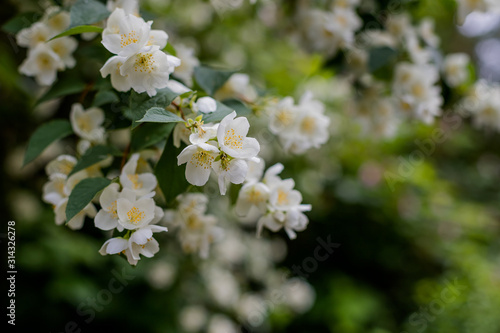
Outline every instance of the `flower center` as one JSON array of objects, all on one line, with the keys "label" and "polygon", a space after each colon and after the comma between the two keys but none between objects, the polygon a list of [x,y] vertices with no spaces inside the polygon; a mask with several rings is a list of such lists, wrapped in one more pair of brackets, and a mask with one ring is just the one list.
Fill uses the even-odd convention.
[{"label": "flower center", "polygon": [[134,206],[132,209],[127,212],[127,216],[130,222],[134,224],[137,224],[144,219],[145,215],[145,213],[144,212],[139,210],[138,208]]},{"label": "flower center", "polygon": [[284,110],[282,109],[277,112],[276,118],[279,122],[281,124],[285,127],[291,124],[293,120],[292,112],[289,110]]},{"label": "flower center", "polygon": [[288,204],[288,196],[286,192],[280,189],[279,191],[278,189],[278,198],[277,200],[279,205],[284,205]]},{"label": "flower center", "polygon": [[135,190],[140,189],[143,187],[143,183],[138,179],[139,175],[135,174],[133,175],[129,175],[127,176],[128,178],[132,183],[133,187]]},{"label": "flower center", "polygon": [[50,69],[51,67],[51,60],[49,56],[45,54],[41,54],[38,58],[37,62],[41,70],[42,69]]},{"label": "flower center", "polygon": [[131,44],[134,44],[138,42],[138,36],[135,30],[133,30],[127,34],[124,34],[126,33],[120,35],[121,39],[121,48],[123,48]]},{"label": "flower center", "polygon": [[315,126],[316,124],[314,118],[310,117],[306,117],[302,120],[301,125],[301,130],[306,133],[309,134],[311,134],[315,132],[316,126]]},{"label": "flower center", "polygon": [[137,71],[146,73],[152,73],[152,71],[155,61],[152,54],[150,53],[142,53],[138,55],[137,56],[135,62],[134,70],[137,72]]},{"label": "flower center", "polygon": [[211,166],[214,159],[214,156],[209,153],[205,151],[201,150],[201,151],[196,152],[192,157],[190,162],[198,167],[202,167],[205,169],[209,169]]},{"label": "flower center", "polygon": [[234,129],[229,129],[228,131],[227,129],[224,139],[224,144],[229,147],[233,149],[242,149],[242,145],[243,137],[240,135],[236,135]]},{"label": "flower center", "polygon": [[117,211],[117,202],[116,200],[111,203],[111,204],[107,209],[109,213],[113,216],[114,219],[116,219],[118,218]]},{"label": "flower center", "polygon": [[83,115],[77,119],[77,123],[79,128],[84,132],[90,132],[91,130],[92,125],[91,127],[90,117],[89,117],[85,114]]},{"label": "flower center", "polygon": [[248,199],[251,203],[259,203],[261,200],[262,202],[261,192],[255,189],[252,189],[249,194]]}]

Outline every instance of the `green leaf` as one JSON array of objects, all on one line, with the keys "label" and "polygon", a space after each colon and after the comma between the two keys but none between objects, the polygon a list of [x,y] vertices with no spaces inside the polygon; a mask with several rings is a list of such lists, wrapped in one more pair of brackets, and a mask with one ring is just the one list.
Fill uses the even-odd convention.
[{"label": "green leaf", "polygon": [[87,25],[95,23],[101,21],[109,16],[110,12],[109,12],[104,4],[98,1],[94,0],[77,0],[75,4],[71,7],[70,14],[70,28],[75,27],[83,25]]},{"label": "green leaf", "polygon": [[84,33],[90,32],[94,32],[101,33],[103,30],[103,28],[95,26],[89,25],[81,25],[69,29],[53,37],[48,41],[53,40],[61,37],[74,35]]},{"label": "green leaf", "polygon": [[80,77],[77,75],[72,74],[68,72],[70,74],[67,74],[55,83],[36,103],[37,105],[43,102],[60,97],[68,95],[82,92],[86,87],[86,83],[82,81]]},{"label": "green leaf", "polygon": [[[207,114],[203,114],[203,118],[202,118],[205,123],[221,121],[224,117],[228,115],[232,112],[235,110],[231,108],[230,108],[224,104],[218,101],[216,101],[217,105],[217,107],[216,111]],[[203,113],[198,113],[201,114]]]},{"label": "green leaf", "polygon": [[34,132],[29,141],[27,149],[25,154],[23,166],[35,159],[38,155],[42,153],[45,148],[49,146],[53,142],[63,138],[73,133],[72,127],[69,121],[61,119],[46,123],[42,125]]},{"label": "green leaf", "polygon": [[27,12],[14,17],[1,26],[3,31],[8,33],[17,34],[21,30],[30,26],[35,22],[38,21],[41,15],[35,12]]},{"label": "green leaf", "polygon": [[216,91],[224,85],[224,84],[235,71],[225,71],[213,69],[205,66],[199,66],[194,69],[194,77],[198,85],[208,94],[213,96]]},{"label": "green leaf", "polygon": [[396,58],[398,54],[398,51],[392,48],[385,46],[382,47],[372,48],[369,52],[368,68],[371,73],[383,67],[388,64]]},{"label": "green leaf", "polygon": [[143,118],[137,121],[138,122],[145,122],[166,123],[172,123],[183,122],[184,120],[180,117],[173,113],[160,107],[153,107],[148,110],[147,111]]},{"label": "green leaf", "polygon": [[173,123],[161,124],[163,123],[145,123],[132,131],[131,144],[131,148],[134,152],[142,150],[156,144],[161,141],[168,138],[172,131],[176,125]]},{"label": "green leaf", "polygon": [[142,119],[145,115],[148,110],[154,107],[164,108],[171,104],[171,102],[179,95],[167,88],[162,89],[158,90],[156,95],[150,98],[146,93],[141,94],[135,93],[137,92],[132,92],[129,100],[129,107],[125,110],[124,114],[128,119],[132,120],[132,128],[136,127],[141,124],[135,121]]},{"label": "green leaf", "polygon": [[87,168],[95,164],[104,160],[112,155],[116,156],[120,156],[121,152],[117,149],[113,147],[99,145],[90,148],[87,150],[74,167],[68,176],[69,176],[77,172]]},{"label": "green leaf", "polygon": [[157,178],[159,186],[163,193],[167,202],[170,203],[180,194],[186,191],[189,184],[186,179],[185,174],[185,167],[177,166],[177,157],[184,147],[176,148],[173,144],[173,139],[171,140],[167,140],[163,153],[155,168],[155,174]]},{"label": "green leaf", "polygon": [[111,183],[110,179],[98,177],[99,178],[88,178],[84,179],[77,184],[72,191],[69,197],[66,209],[66,221],[69,221],[76,215],[81,211],[92,201],[96,194],[102,190],[106,187]]},{"label": "green leaf", "polygon": [[223,104],[230,108],[230,109],[235,110],[238,116],[246,116],[252,113],[251,109],[244,103],[241,101],[237,99],[228,99],[223,101]]},{"label": "green leaf", "polygon": [[93,105],[97,107],[102,105],[114,103],[118,103],[120,100],[116,93],[112,91],[108,90],[102,90],[98,91],[94,98]]},{"label": "green leaf", "polygon": [[172,55],[175,56],[177,55],[177,53],[175,49],[172,45],[171,43],[167,43],[167,44],[163,50],[163,51]]}]

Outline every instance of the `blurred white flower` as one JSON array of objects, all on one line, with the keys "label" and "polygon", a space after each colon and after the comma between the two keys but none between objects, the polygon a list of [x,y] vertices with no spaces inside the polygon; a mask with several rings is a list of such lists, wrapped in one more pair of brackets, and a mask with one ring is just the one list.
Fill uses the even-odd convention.
[{"label": "blurred white flower", "polygon": [[30,48],[35,48],[38,44],[44,43],[52,37],[52,33],[50,28],[46,24],[42,22],[37,22],[32,25],[19,31],[16,36],[16,41],[18,45],[23,47]]},{"label": "blurred white flower", "polygon": [[252,102],[256,100],[258,96],[256,90],[250,84],[250,79],[248,75],[240,73],[236,73],[231,76],[220,89],[216,92],[214,97],[218,100],[222,100],[232,98],[237,98],[248,102]]},{"label": "blurred white flower", "polygon": [[176,52],[176,56],[180,59],[181,63],[175,70],[174,77],[178,78],[184,82],[188,86],[192,86],[193,82],[193,78],[194,68],[200,65],[199,59],[195,57],[194,53],[194,49],[186,46],[182,44],[176,44],[175,47]]},{"label": "blurred white flower", "polygon": [[104,120],[104,113],[101,108],[94,107],[84,110],[82,104],[76,103],[72,105],[70,113],[70,117],[71,123],[73,130],[79,137],[92,143],[103,143],[106,135],[105,130],[101,125],[103,124]]},{"label": "blurred white flower", "polygon": [[202,97],[198,99],[197,100],[193,105],[193,112],[198,112],[198,111],[205,114],[214,112],[217,108],[217,106],[216,102],[212,97],[206,96],[207,97]]},{"label": "blurred white flower", "polygon": [[466,82],[469,77],[469,73],[468,66],[470,63],[470,58],[467,54],[463,53],[448,54],[444,60],[443,68],[445,76],[446,82],[452,87],[456,87]]},{"label": "blurred white flower", "polygon": [[[96,214],[96,210],[95,206],[90,202],[84,209],[77,214],[69,221],[68,220],[66,224],[70,229],[77,230],[82,228],[84,223],[85,217],[87,216],[91,218],[94,218]],[[66,209],[68,201],[68,198],[65,198],[59,202],[56,206],[54,210],[55,214],[55,221],[57,225],[60,225],[67,221],[66,214]]]},{"label": "blurred white flower", "polygon": [[19,68],[20,72],[28,76],[34,76],[38,84],[47,86],[52,84],[56,79],[57,70],[63,70],[65,67],[64,63],[58,55],[45,43],[39,43],[28,51],[28,57],[23,62]]}]

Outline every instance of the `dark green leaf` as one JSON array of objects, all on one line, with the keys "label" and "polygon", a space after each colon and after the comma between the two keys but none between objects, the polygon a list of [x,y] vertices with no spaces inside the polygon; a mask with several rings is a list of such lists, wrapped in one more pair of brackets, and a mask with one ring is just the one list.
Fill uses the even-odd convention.
[{"label": "dark green leaf", "polygon": [[235,110],[238,116],[246,116],[252,113],[251,109],[244,103],[241,101],[237,99],[228,99],[223,101],[223,104],[230,108],[230,109]]},{"label": "dark green leaf", "polygon": [[68,176],[69,176],[79,171],[87,168],[95,164],[104,160],[112,155],[117,156],[121,155],[121,152],[117,149],[113,147],[105,146],[99,145],[101,146],[96,146],[88,149],[80,159],[72,170]]},{"label": "dark green leaf", "polygon": [[142,119],[148,110],[153,107],[157,107],[164,108],[171,104],[171,102],[179,95],[167,88],[157,90],[157,95],[150,97],[146,93],[140,94],[133,92],[131,93],[129,101],[129,108],[125,109],[124,115],[129,119],[132,120],[132,128],[136,127],[141,124],[135,121]]},{"label": "dark green leaf", "polygon": [[382,46],[384,47],[379,47],[371,49],[369,53],[368,67],[370,72],[373,72],[383,67],[388,64],[396,58],[398,54],[398,51],[386,46]]},{"label": "dark green leaf", "polygon": [[102,190],[110,184],[112,180],[105,178],[86,178],[81,181],[75,186],[70,195],[68,201],[66,209],[66,221],[69,221],[82,210],[92,201],[96,194]]},{"label": "dark green leaf", "polygon": [[235,71],[226,71],[218,70],[203,66],[199,66],[194,69],[194,76],[197,83],[206,93],[213,96],[216,91],[224,85],[224,84]]},{"label": "dark green leaf", "polygon": [[39,13],[31,12],[27,12],[14,17],[5,23],[2,27],[3,31],[8,33],[17,34],[21,30],[29,27],[40,18],[41,15]]},{"label": "dark green leaf", "polygon": [[145,122],[166,123],[172,123],[183,122],[184,120],[180,117],[173,113],[160,107],[153,107],[148,110],[147,111],[143,118],[137,121],[138,122]]},{"label": "dark green leaf", "polygon": [[186,191],[186,190],[189,185],[185,176],[185,167],[177,165],[177,157],[184,147],[176,148],[173,144],[173,139],[167,141],[162,155],[156,166],[155,171],[159,186],[163,193],[167,202],[170,203],[180,194]]},{"label": "dark green leaf", "polygon": [[103,28],[95,26],[87,25],[81,25],[69,29],[51,38],[50,40],[56,39],[61,37],[73,35],[90,32],[96,32],[101,33],[103,30]]},{"label": "dark green leaf", "polygon": [[131,143],[131,147],[132,151],[139,151],[151,146],[167,138],[175,127],[174,123],[163,124],[159,123],[145,123],[132,131]]},{"label": "dark green leaf", "polygon": [[47,147],[53,142],[57,140],[61,139],[73,133],[71,125],[69,121],[60,119],[61,120],[54,120],[50,122],[46,123],[41,126],[34,132],[29,141],[27,149],[25,154],[23,166],[27,164],[33,160]]},{"label": "dark green leaf", "polygon": [[216,101],[217,103],[217,107],[216,111],[207,114],[203,114],[203,120],[205,123],[221,121],[223,118],[235,110],[231,108],[230,108],[224,104],[218,101]]},{"label": "dark green leaf", "polygon": [[102,91],[98,91],[95,97],[92,105],[97,107],[100,106],[107,104],[115,103],[119,102],[119,98],[115,92],[108,90],[100,90]]},{"label": "dark green leaf", "polygon": [[71,8],[70,13],[71,21],[70,27],[75,27],[83,25],[87,25],[95,23],[101,21],[109,16],[109,12],[104,4],[98,1],[94,0],[77,0],[75,4]]},{"label": "dark green leaf", "polygon": [[86,88],[86,83],[81,80],[81,78],[76,75],[67,74],[55,83],[35,104],[39,104],[45,101],[68,95],[82,92]]}]

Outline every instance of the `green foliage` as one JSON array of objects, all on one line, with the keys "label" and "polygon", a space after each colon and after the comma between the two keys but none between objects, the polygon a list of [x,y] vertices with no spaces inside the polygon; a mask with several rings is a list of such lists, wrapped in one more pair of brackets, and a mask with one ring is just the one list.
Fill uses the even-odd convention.
[{"label": "green foliage", "polygon": [[51,38],[50,40],[53,40],[61,37],[68,36],[85,33],[91,32],[95,32],[100,33],[103,31],[103,28],[97,26],[85,25],[79,25],[81,26],[76,26],[65,31]]},{"label": "green foliage", "polygon": [[167,138],[175,127],[175,123],[169,123],[165,124],[161,123],[143,123],[142,125],[136,128],[132,132],[131,143],[131,147],[132,151],[139,151],[147,148],[154,145]]},{"label": "green foliage", "polygon": [[82,170],[92,166],[104,160],[110,156],[120,156],[121,152],[116,148],[102,145],[98,145],[90,148],[84,153],[72,170],[68,176],[70,176],[75,173]]},{"label": "green foliage", "polygon": [[87,25],[98,22],[108,17],[110,13],[109,12],[104,4],[98,1],[94,0],[77,0],[72,6],[70,12],[71,21],[70,26],[71,28],[80,26]]},{"label": "green foliage", "polygon": [[155,168],[155,174],[157,178],[159,186],[163,193],[167,202],[168,203],[172,203],[178,195],[186,191],[189,185],[184,174],[185,167],[179,167],[177,163],[177,157],[183,149],[182,146],[178,149],[172,144],[173,140],[167,140],[163,153]]},{"label": "green foliage", "polygon": [[217,70],[209,67],[203,66],[199,66],[194,69],[194,77],[198,85],[209,95],[213,96],[217,90],[223,86],[224,84],[235,71],[231,71]]},{"label": "green foliage", "polygon": [[44,95],[37,100],[36,105],[46,101],[68,95],[79,93],[85,89],[87,85],[75,71],[70,71],[72,72],[68,72],[57,81]]},{"label": "green foliage", "polygon": [[372,48],[369,53],[368,67],[370,72],[374,72],[390,63],[395,60],[398,54],[398,51],[394,49],[389,47],[384,46],[380,47]]},{"label": "green foliage", "polygon": [[132,120],[132,128],[137,127],[140,123],[136,122],[141,119],[145,116],[146,112],[153,107],[157,107],[164,108],[170,105],[174,99],[179,95],[167,88],[162,89],[158,90],[156,95],[150,98],[146,93],[140,94],[133,92],[131,93],[129,101],[129,107],[125,109],[124,114],[128,119]]},{"label": "green foliage", "polygon": [[222,120],[223,118],[235,110],[218,101],[216,101],[217,105],[217,108],[213,113],[203,114],[203,118],[202,118],[205,123],[214,122]]},{"label": "green foliage", "polygon": [[40,18],[40,13],[34,12],[26,12],[14,17],[3,24],[1,29],[5,32],[15,34],[21,30],[30,26]]},{"label": "green foliage", "polygon": [[113,103],[117,103],[119,102],[119,98],[116,93],[110,90],[99,90],[96,94],[93,101],[92,105],[98,107],[104,105]]},{"label": "green foliage", "polygon": [[159,107],[153,107],[146,111],[146,113],[143,118],[137,121],[138,122],[145,122],[166,123],[173,123],[182,122],[185,120],[173,113],[163,108]]},{"label": "green foliage", "polygon": [[73,133],[73,131],[70,122],[67,120],[61,119],[51,121],[40,126],[32,135],[29,141],[27,149],[24,158],[23,166],[34,160],[38,155],[42,153],[45,148],[55,141],[63,138]]},{"label": "green foliage", "polygon": [[112,180],[105,178],[97,177],[95,178],[88,178],[84,179],[77,184],[72,191],[69,197],[66,209],[66,221],[69,221],[76,215],[81,211],[92,201],[96,194],[102,190],[110,184]]}]

